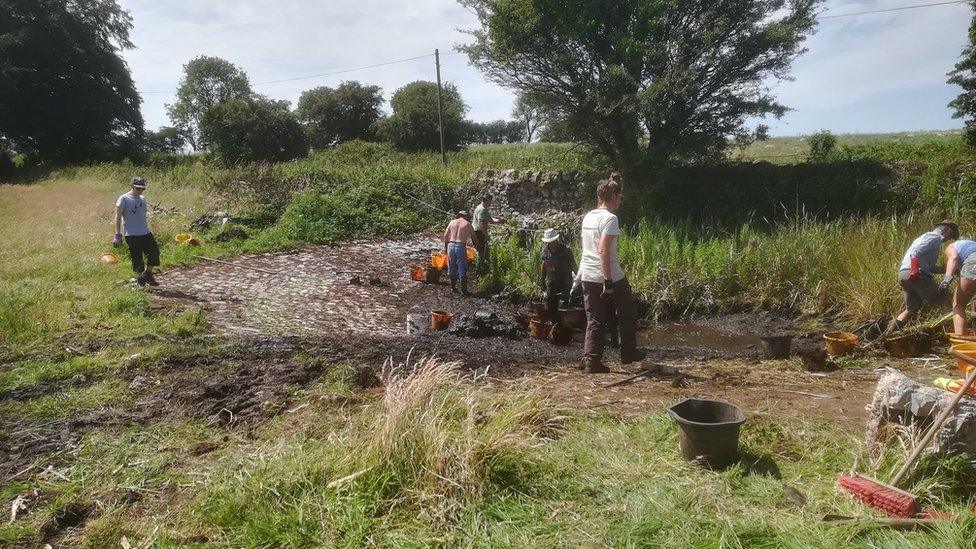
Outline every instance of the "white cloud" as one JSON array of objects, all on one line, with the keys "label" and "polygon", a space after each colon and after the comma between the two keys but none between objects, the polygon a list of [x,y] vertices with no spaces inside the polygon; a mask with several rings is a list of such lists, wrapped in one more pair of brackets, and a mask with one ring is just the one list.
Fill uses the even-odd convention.
[{"label": "white cloud", "polygon": [[[143,110],[149,129],[168,123],[163,104],[172,101],[172,95],[145,93],[175,89],[185,62],[203,53],[228,59],[246,71],[253,83],[346,69],[431,53],[437,48],[446,53],[468,37],[456,30],[475,26],[476,18],[453,0],[302,0],[212,0],[207,2],[179,0],[119,0],[134,16],[132,39],[138,48],[124,53],[144,100]],[[878,102],[895,94],[918,90],[917,116],[901,118],[906,127],[929,124],[939,128],[959,126],[949,118],[944,99],[950,91],[944,80],[962,49],[971,15],[968,5],[954,5],[821,21],[819,32],[808,40],[809,52],[794,64],[795,80],[775,87],[781,101],[797,110],[773,126],[792,133],[835,127],[871,129],[872,118],[857,119],[859,107],[877,106]],[[382,86],[388,98],[398,87],[417,79],[434,80],[433,58],[424,59],[327,77],[255,87],[261,93],[295,102],[302,90],[352,79]],[[512,93],[488,82],[460,55],[443,56],[443,80],[455,83],[470,107],[469,117],[478,121],[509,117]],[[917,0],[830,0],[826,14],[830,15],[922,3]],[[899,113],[892,113],[892,124],[897,126]]]}]

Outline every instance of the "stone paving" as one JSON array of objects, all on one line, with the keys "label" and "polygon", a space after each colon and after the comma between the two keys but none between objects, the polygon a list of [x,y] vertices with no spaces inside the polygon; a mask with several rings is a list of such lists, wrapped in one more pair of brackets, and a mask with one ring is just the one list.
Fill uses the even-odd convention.
[{"label": "stone paving", "polygon": [[[431,250],[438,250],[439,240],[429,235],[415,235],[395,240],[354,241],[338,246],[308,246],[295,250],[223,259],[229,262],[276,273],[263,272],[210,261],[202,261],[190,267],[168,271],[159,277],[162,286],[152,291],[162,301],[172,300],[193,303],[203,308],[210,322],[218,332],[228,335],[282,335],[335,337],[344,334],[379,336],[401,335],[405,332],[406,315],[415,301],[422,312],[426,312],[431,302],[450,301],[454,296],[440,288],[427,288],[409,278],[409,266],[428,263]],[[360,283],[350,283],[351,279],[358,276]],[[379,284],[371,283],[370,279],[379,279]]]}]

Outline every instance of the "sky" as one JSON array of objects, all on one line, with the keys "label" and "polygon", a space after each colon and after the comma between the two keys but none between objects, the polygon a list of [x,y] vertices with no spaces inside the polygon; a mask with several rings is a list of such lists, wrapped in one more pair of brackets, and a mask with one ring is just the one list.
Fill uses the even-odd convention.
[{"label": "sky", "polygon": [[[453,47],[470,39],[463,31],[477,25],[475,16],[453,0],[208,0],[119,0],[134,18],[130,37],[136,48],[123,52],[143,99],[142,109],[148,130],[169,124],[164,104],[171,103],[184,63],[200,55],[222,56],[245,71],[258,93],[296,103],[302,91],[319,86],[334,86],[347,79],[382,86],[387,100],[398,87],[415,80],[435,80],[433,56],[345,73],[274,84],[259,83],[345,70],[441,52],[442,80],[455,83],[469,107],[468,117],[481,122],[510,117],[513,93],[485,80]],[[806,43],[809,50],[793,64],[793,81],[770,83],[779,101],[794,109],[779,120],[766,120],[772,135],[800,135],[827,128],[836,134],[950,129],[963,126],[945,105],[960,92],[944,82],[966,42],[972,11],[965,3],[849,17],[823,19]],[[827,16],[937,2],[932,0],[826,0],[823,14]]]}]

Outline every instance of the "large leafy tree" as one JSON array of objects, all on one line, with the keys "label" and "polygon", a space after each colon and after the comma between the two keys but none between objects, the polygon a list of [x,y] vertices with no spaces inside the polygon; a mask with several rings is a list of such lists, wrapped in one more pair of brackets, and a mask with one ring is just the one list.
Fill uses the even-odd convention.
[{"label": "large leafy tree", "polygon": [[384,102],[381,87],[373,85],[365,86],[356,81],[342,82],[337,88],[319,87],[303,92],[298,102],[296,113],[300,121],[308,128],[311,145],[317,148],[329,148],[346,141],[355,140],[375,140],[375,125],[381,116],[381,108]]},{"label": "large leafy tree", "polygon": [[[429,150],[439,150],[439,139],[437,101],[437,83],[424,81],[414,81],[397,90],[391,98],[392,114],[379,122],[379,129],[381,137],[399,149],[408,151]],[[464,118],[467,108],[454,84],[447,84],[443,87],[442,101],[445,148],[453,150],[460,149],[463,145],[468,131]]]},{"label": "large leafy tree", "polygon": [[530,95],[560,117],[577,139],[593,145],[613,159],[622,170],[634,176],[659,163],[716,154],[728,145],[729,138],[746,133],[745,123],[750,117],[782,116],[788,109],[776,101],[766,84],[788,77],[791,63],[804,50],[801,44],[814,27],[814,9],[820,0],[623,0],[607,2],[588,0],[458,0],[477,14],[481,27],[471,32],[474,42],[461,48],[478,68],[496,83]]},{"label": "large leafy tree", "polygon": [[126,64],[120,56],[121,50],[133,47],[128,37],[132,18],[113,0],[0,0],[0,137],[6,137],[16,149],[35,161],[51,163],[66,163],[97,159],[117,158],[136,151],[143,132],[143,121],[139,108],[141,102]]},{"label": "large leafy tree", "polygon": [[167,105],[168,114],[173,125],[180,129],[188,143],[196,150],[206,148],[206,141],[201,139],[200,125],[203,117],[207,111],[222,102],[250,98],[252,91],[247,75],[232,63],[219,57],[199,56],[184,65],[184,74],[177,88],[176,100],[173,104]]},{"label": "large leafy tree", "polygon": [[182,132],[177,128],[170,126],[161,127],[156,131],[149,131],[146,133],[145,148],[147,152],[170,154],[175,154],[181,152],[186,145],[186,140]]},{"label": "large leafy tree", "polygon": [[954,110],[953,118],[965,118],[965,139],[972,146],[976,146],[976,16],[974,16],[969,29],[968,36],[969,43],[964,48],[961,58],[956,64],[954,70],[950,72],[948,82],[960,86],[964,91],[955,99],[948,106]]},{"label": "large leafy tree", "polygon": [[245,99],[232,99],[220,103],[204,112],[200,124],[201,137],[209,144],[211,154],[227,164],[252,161],[257,162],[277,162],[290,160],[305,155],[308,150],[306,136],[300,124],[290,111],[288,102],[272,100],[258,96]]}]

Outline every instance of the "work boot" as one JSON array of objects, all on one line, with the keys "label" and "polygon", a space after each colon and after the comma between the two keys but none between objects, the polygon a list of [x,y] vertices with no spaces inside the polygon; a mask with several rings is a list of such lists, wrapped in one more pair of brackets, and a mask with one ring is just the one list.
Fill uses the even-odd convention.
[{"label": "work boot", "polygon": [[586,361],[585,369],[585,373],[590,374],[595,374],[610,373],[611,370],[599,361],[591,360]]},{"label": "work boot", "polygon": [[457,284],[458,280],[458,276],[451,276],[450,279],[452,292],[457,293],[458,291]]},{"label": "work boot", "polygon": [[468,289],[468,280],[466,276],[462,277],[461,278],[461,292],[463,296],[468,297],[471,295]]},{"label": "work boot", "polygon": [[147,273],[143,272],[136,275],[135,281],[139,287],[145,287],[147,282],[146,278],[146,274]]},{"label": "work boot", "polygon": [[639,349],[635,349],[632,351],[621,351],[620,357],[621,361],[621,364],[625,365],[636,362],[640,362],[644,360],[647,356],[647,352],[643,350]]},{"label": "work boot", "polygon": [[151,286],[155,287],[159,286],[159,284],[154,277],[153,273],[146,271],[143,276],[145,283]]}]

